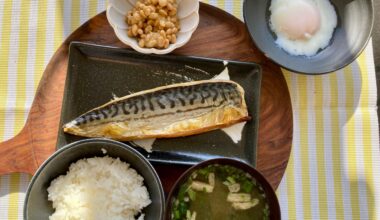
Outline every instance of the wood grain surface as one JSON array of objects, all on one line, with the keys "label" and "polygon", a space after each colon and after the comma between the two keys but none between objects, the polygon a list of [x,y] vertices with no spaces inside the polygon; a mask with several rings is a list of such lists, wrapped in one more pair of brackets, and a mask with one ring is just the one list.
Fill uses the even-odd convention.
[{"label": "wood grain surface", "polygon": [[[200,23],[190,42],[185,46],[174,51],[174,54],[183,55],[191,55],[230,60],[251,61],[258,63],[262,66],[263,75],[260,106],[259,139],[258,144],[257,167],[269,181],[273,187],[277,187],[285,171],[291,148],[293,128],[292,123],[292,112],[290,98],[286,83],[279,67],[268,60],[253,44],[245,26],[241,21],[225,12],[212,6],[201,3],[200,12]],[[62,100],[68,60],[68,49],[71,41],[79,41],[127,48],[116,37],[103,12],[88,21],[75,31],[58,49],[46,68],[41,80],[28,118],[24,127],[20,133],[12,139],[0,144],[0,174],[15,172],[24,172],[33,174],[41,164],[46,159],[55,151]],[[160,176],[164,186],[165,192],[168,192],[175,181],[188,167],[184,166],[169,166],[161,165],[155,167]]]}]

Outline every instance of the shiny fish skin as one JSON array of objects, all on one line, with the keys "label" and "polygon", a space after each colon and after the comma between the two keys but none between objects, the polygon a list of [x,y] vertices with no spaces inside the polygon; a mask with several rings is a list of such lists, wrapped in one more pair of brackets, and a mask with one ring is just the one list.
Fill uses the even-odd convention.
[{"label": "shiny fish skin", "polygon": [[164,138],[184,136],[200,133],[228,126],[235,123],[249,119],[246,104],[244,98],[244,91],[237,83],[227,80],[204,80],[191,82],[175,84],[161,87],[132,94],[112,101],[90,111],[82,115],[63,126],[64,131],[71,134],[88,137],[106,137],[122,141],[147,138]]}]

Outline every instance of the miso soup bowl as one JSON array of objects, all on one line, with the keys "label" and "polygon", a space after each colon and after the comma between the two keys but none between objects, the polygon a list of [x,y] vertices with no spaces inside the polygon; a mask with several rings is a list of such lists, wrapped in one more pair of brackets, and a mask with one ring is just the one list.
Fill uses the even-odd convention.
[{"label": "miso soup bowl", "polygon": [[185,183],[192,174],[194,172],[199,169],[206,167],[209,165],[213,165],[217,164],[222,165],[228,165],[239,169],[251,175],[256,181],[263,189],[266,195],[267,200],[269,207],[270,214],[268,219],[275,220],[281,219],[281,215],[279,203],[274,190],[269,183],[261,173],[251,166],[243,162],[234,159],[224,158],[217,158],[202,162],[189,168],[185,173],[181,175],[172,188],[168,196],[166,201],[165,218],[167,220],[173,220],[171,215],[174,202],[180,189],[181,185]]}]

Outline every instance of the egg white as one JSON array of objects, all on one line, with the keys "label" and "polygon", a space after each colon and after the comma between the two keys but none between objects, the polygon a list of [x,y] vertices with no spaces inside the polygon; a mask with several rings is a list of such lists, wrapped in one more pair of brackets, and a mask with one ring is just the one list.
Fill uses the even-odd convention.
[{"label": "egg white", "polygon": [[294,3],[302,1],[307,1],[315,6],[318,10],[320,14],[320,27],[318,31],[307,40],[294,40],[288,39],[286,35],[275,30],[279,30],[279,28],[274,26],[270,19],[270,25],[273,32],[277,35],[276,44],[287,52],[292,55],[299,55],[312,56],[316,54],[320,50],[318,49],[323,49],[328,46],[333,34],[334,30],[337,25],[337,16],[333,6],[329,0],[272,0],[269,10],[273,13],[280,8],[283,7],[291,2]]}]

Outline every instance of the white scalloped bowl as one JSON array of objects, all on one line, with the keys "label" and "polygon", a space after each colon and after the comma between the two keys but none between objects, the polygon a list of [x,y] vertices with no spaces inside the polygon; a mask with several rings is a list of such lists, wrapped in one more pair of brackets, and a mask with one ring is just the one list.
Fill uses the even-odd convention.
[{"label": "white scalloped bowl", "polygon": [[190,39],[193,33],[196,29],[199,23],[199,0],[177,0],[178,7],[178,11],[177,15],[179,19],[180,25],[180,30],[177,34],[177,40],[175,44],[170,44],[168,48],[164,49],[148,48],[141,48],[138,44],[136,38],[132,38],[127,35],[128,26],[125,20],[127,13],[132,10],[137,0],[109,0],[109,1],[106,13],[109,22],[113,28],[116,35],[120,41],[127,45],[131,47],[135,50],[142,53],[149,54],[153,53],[156,54],[166,54],[171,52],[175,49],[180,47],[186,44]]}]

